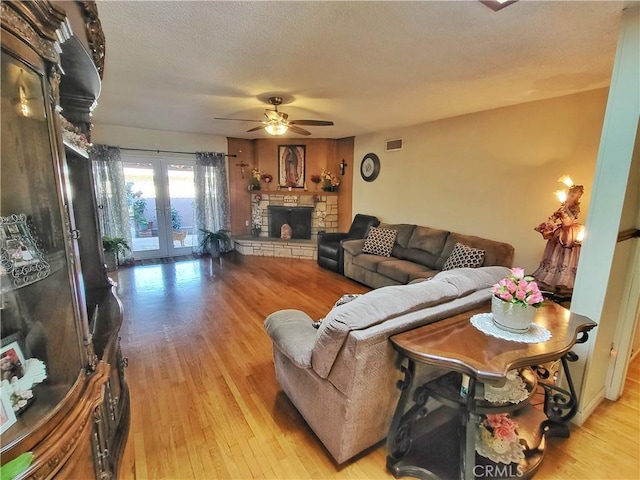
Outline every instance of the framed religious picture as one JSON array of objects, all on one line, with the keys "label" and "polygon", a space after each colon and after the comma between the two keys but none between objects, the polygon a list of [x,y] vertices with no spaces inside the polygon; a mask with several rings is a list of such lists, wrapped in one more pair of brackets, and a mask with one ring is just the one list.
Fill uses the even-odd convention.
[{"label": "framed religious picture", "polygon": [[284,187],[303,188],[305,181],[305,145],[279,145],[278,150],[279,179],[279,186]]}]

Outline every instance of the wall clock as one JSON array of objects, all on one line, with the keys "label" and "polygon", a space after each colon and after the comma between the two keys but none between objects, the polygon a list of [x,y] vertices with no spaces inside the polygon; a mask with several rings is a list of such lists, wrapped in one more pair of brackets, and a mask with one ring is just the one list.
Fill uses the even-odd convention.
[{"label": "wall clock", "polygon": [[377,177],[379,173],[380,169],[380,161],[377,155],[373,153],[368,153],[363,157],[360,168],[360,172],[362,177],[365,181],[370,182],[374,181]]}]

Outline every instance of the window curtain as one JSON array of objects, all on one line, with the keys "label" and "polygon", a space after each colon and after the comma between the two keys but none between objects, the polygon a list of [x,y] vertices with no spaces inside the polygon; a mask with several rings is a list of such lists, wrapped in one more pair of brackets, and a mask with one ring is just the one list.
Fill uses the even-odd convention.
[{"label": "window curtain", "polygon": [[221,230],[229,230],[230,222],[230,209],[225,160],[224,154],[209,152],[196,152],[195,181],[195,218],[198,241],[193,253],[200,254],[204,253],[200,247],[203,237],[202,229],[214,232]]},{"label": "window curtain", "polygon": [[[132,238],[129,219],[129,214],[123,165],[119,147],[95,144],[91,147],[89,152],[94,178],[94,185],[97,199],[99,224],[102,235],[115,238],[123,238],[131,248],[132,246]],[[120,263],[129,263],[133,261],[133,255],[131,251],[127,251],[123,258],[119,257]]]}]

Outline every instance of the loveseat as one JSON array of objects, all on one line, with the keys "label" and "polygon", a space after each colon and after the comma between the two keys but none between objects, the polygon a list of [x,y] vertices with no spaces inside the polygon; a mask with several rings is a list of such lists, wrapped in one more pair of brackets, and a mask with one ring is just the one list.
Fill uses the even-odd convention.
[{"label": "loveseat", "polygon": [[[397,354],[388,340],[392,335],[434,322],[476,307],[491,299],[490,287],[509,273],[508,267],[489,267],[456,269],[439,273],[431,279],[406,285],[389,286],[370,291],[344,304],[335,307],[323,318],[318,329],[313,326],[314,320],[302,311],[291,309],[274,312],[266,318],[264,325],[273,343],[273,354],[276,377],[280,386],[333,457],[337,463],[342,463],[386,437],[400,393],[395,384],[402,377],[395,365]],[[418,372],[419,383],[441,375],[442,371],[425,367]]]},{"label": "loveseat", "polygon": [[[461,249],[463,260],[470,255],[476,260],[481,259],[474,266],[511,266],[513,261],[514,247],[510,244],[469,235],[465,235],[444,230],[411,224],[391,224],[381,223],[377,229],[385,231],[391,230],[397,233],[389,256],[367,253],[365,247],[368,239],[342,241],[344,260],[344,275],[363,284],[375,288],[392,285],[406,284],[416,280],[432,277],[449,266],[473,266],[469,263],[455,263],[452,253],[457,254]],[[478,257],[478,251],[483,252],[482,258]],[[456,244],[461,244],[463,249],[456,248]],[[375,229],[371,229],[369,234],[375,233]]]}]

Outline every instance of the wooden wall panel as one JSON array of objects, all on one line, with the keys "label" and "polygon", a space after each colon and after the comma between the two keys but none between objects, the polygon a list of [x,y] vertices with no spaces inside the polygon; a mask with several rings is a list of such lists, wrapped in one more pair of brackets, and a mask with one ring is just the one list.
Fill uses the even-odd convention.
[{"label": "wooden wall panel", "polygon": [[[320,174],[323,168],[338,176],[341,182],[339,192],[339,222],[341,231],[348,231],[352,218],[351,206],[353,171],[353,137],[337,140],[331,139],[275,138],[250,140],[234,138],[228,138],[228,153],[237,157],[229,157],[229,183],[231,202],[231,228],[234,235],[250,235],[251,211],[249,186],[252,168],[259,168],[262,173],[269,173],[275,178],[268,188],[271,192],[277,190],[278,168],[278,145],[305,145],[306,154],[305,171],[305,180],[308,191],[313,191],[317,188],[310,180],[311,175]],[[343,158],[348,165],[344,176],[339,176],[339,165]],[[243,179],[242,177],[240,163],[245,163]],[[267,190],[266,184],[262,183],[262,189]]]}]

